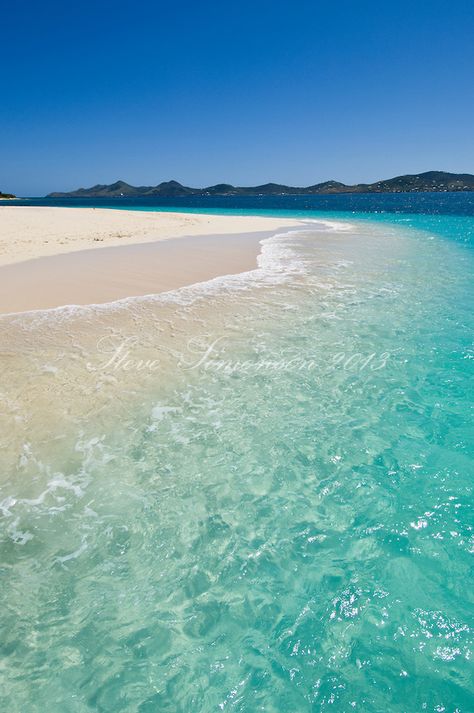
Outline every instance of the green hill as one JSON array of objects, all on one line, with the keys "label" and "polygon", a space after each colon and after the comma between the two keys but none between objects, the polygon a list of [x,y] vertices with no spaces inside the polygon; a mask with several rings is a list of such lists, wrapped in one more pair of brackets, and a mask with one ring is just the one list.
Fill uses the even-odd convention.
[{"label": "green hill", "polygon": [[174,181],[163,182],[155,186],[145,186],[135,187],[123,181],[118,181],[110,185],[99,184],[89,188],[82,188],[69,192],[55,192],[46,196],[51,198],[68,197],[151,197],[155,196],[172,197],[195,195],[217,195],[226,196],[241,195],[245,196],[260,195],[300,195],[354,193],[384,193],[429,192],[474,191],[474,174],[459,174],[437,171],[430,171],[425,173],[405,175],[369,184],[361,184],[349,185],[332,180],[305,187],[295,187],[273,183],[250,187],[244,187],[223,183],[203,188],[191,188]]}]

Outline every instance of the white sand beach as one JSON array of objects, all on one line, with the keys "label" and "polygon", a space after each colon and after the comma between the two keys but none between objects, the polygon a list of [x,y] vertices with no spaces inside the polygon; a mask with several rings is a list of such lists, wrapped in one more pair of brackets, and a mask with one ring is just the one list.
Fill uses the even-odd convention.
[{"label": "white sand beach", "polygon": [[158,241],[185,236],[234,234],[274,230],[297,222],[290,219],[226,215],[212,215],[185,213],[86,208],[30,207],[3,205],[0,209],[0,266],[34,258],[108,246],[125,245]]},{"label": "white sand beach", "polygon": [[101,303],[127,297],[161,292],[224,275],[255,269],[262,239],[280,230],[299,225],[299,221],[276,218],[83,208],[27,207],[1,206],[0,211],[0,314],[55,307],[63,305]]}]

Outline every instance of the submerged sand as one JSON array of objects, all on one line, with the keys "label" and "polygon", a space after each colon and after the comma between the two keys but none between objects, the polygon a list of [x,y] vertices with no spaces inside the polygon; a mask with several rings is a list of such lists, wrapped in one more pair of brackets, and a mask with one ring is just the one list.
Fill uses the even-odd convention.
[{"label": "submerged sand", "polygon": [[[275,298],[279,303],[279,286],[285,280],[280,269],[292,266],[283,241],[283,247],[277,241],[266,250],[261,279],[254,279],[258,273],[203,284],[171,293],[162,298],[140,298],[114,302],[106,306],[86,307],[0,316],[0,413],[0,480],[12,477],[25,497],[39,497],[42,491],[43,475],[54,484],[55,473],[80,469],[84,450],[107,435],[116,434],[118,422],[124,429],[137,412],[148,414],[153,405],[174,403],[177,388],[181,392],[195,373],[194,364],[215,339],[231,340],[239,349],[266,329],[266,321],[273,313]],[[52,290],[91,289],[104,289],[98,274],[107,275],[109,290],[115,278],[120,289],[127,287],[134,292],[146,276],[156,282],[159,273],[162,286],[171,286],[174,280],[204,281],[208,273],[218,274],[224,267],[228,274],[248,270],[247,260],[254,264],[260,241],[270,233],[285,233],[289,221],[268,221],[278,229],[233,235],[197,236],[135,246],[106,248],[37,259],[0,268],[0,286],[10,274],[9,293],[21,296],[28,293],[36,306],[40,299],[38,280],[42,280],[45,290],[49,278]],[[334,237],[334,230],[318,231],[316,238],[324,245]],[[78,285],[73,286],[72,275],[76,269]],[[13,270],[31,270],[28,280],[26,275]],[[113,355],[121,349],[119,362]]]}]

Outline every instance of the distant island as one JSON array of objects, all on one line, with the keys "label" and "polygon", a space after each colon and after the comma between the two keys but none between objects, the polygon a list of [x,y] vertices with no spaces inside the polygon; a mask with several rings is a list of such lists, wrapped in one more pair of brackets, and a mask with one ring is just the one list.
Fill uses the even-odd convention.
[{"label": "distant island", "polygon": [[13,194],[7,193],[3,193],[1,190],[0,192],[0,200],[7,199],[13,199],[17,197]]},{"label": "distant island", "polygon": [[291,195],[366,193],[442,192],[461,191],[474,191],[474,174],[459,174],[437,171],[430,171],[424,173],[399,176],[369,184],[348,185],[341,182],[331,180],[306,187],[295,187],[273,183],[269,183],[252,187],[237,187],[230,184],[219,184],[203,188],[191,188],[173,180],[161,183],[155,186],[132,186],[122,180],[109,185],[98,184],[90,188],[82,188],[69,192],[54,192],[49,194],[47,198],[78,198],[151,197],[159,196],[164,197],[207,196],[230,196]]}]

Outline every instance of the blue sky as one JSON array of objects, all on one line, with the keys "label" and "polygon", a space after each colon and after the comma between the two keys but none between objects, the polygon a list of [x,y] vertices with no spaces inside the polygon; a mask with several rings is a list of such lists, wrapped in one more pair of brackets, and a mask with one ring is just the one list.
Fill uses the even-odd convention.
[{"label": "blue sky", "polygon": [[265,0],[166,2],[107,2],[28,2],[3,4],[0,26],[0,189],[30,196],[122,179],[136,185],[157,183],[172,178],[189,185],[202,186],[224,181],[244,186],[271,181],[305,186],[329,178],[355,183],[432,169],[474,173],[474,4],[472,0],[442,1],[339,0],[282,2]]}]

